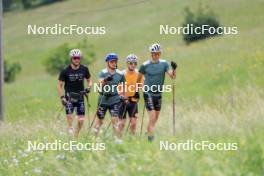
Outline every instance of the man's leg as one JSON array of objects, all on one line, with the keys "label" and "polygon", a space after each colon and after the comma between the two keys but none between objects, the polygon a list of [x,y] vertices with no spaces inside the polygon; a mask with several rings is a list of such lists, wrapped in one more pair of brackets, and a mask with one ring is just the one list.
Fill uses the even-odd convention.
[{"label": "man's leg", "polygon": [[68,127],[68,131],[69,133],[73,133],[73,126],[72,128],[73,120],[73,114],[68,114],[66,115],[67,119]]},{"label": "man's leg", "polygon": [[82,115],[78,115],[78,120],[76,129],[75,133],[75,137],[78,137],[80,131],[82,127],[84,122],[84,117],[86,116]]},{"label": "man's leg", "polygon": [[119,123],[118,125],[119,121],[118,123],[118,117],[112,117],[111,120],[113,131],[115,136],[120,137],[121,136],[121,132],[119,128]]},{"label": "man's leg", "polygon": [[157,111],[153,110],[149,113],[150,115],[150,122],[148,127],[148,131],[153,134],[154,128],[155,125],[158,119],[160,111]]},{"label": "man's leg", "polygon": [[102,126],[104,117],[106,113],[107,109],[107,107],[102,105],[101,104],[98,108],[97,115],[98,119],[96,121],[95,125],[93,129],[95,131],[95,135],[98,136],[100,131],[100,127]]},{"label": "man's leg", "polygon": [[160,112],[161,108],[161,104],[162,100],[161,97],[157,97],[159,98],[154,98],[154,100],[153,105],[154,103],[155,116],[154,125],[155,125],[159,117]]},{"label": "man's leg", "polygon": [[137,117],[131,117],[130,120],[130,128],[131,134],[135,135],[136,131],[136,127]]},{"label": "man's leg", "polygon": [[155,111],[155,121],[154,125],[155,125],[159,117],[160,111]]},{"label": "man's leg", "polygon": [[137,119],[138,107],[137,102],[132,102],[131,101],[130,106],[128,110],[128,112],[130,119],[130,128],[131,134],[135,135],[136,131],[136,125]]},{"label": "man's leg", "polygon": [[103,119],[98,118],[96,121],[96,123],[93,129],[94,131],[96,136],[98,136],[100,131],[100,127],[101,127],[103,123]]},{"label": "man's leg", "polygon": [[118,122],[119,124],[119,128],[120,132],[123,132],[125,126],[126,120],[127,119],[123,118],[118,120],[120,121]]},{"label": "man's leg", "polygon": [[73,123],[73,108],[74,110],[72,103],[67,103],[65,106],[67,120],[68,128],[68,133],[72,134],[73,132],[73,125],[72,127]]},{"label": "man's leg", "polygon": [[118,121],[120,133],[122,133],[125,127],[126,119],[126,114],[128,107],[128,105],[126,105],[123,103],[122,102],[121,108],[119,110],[119,123]]},{"label": "man's leg", "polygon": [[153,130],[154,132],[154,127],[156,120],[156,111],[155,110],[151,110],[150,112],[149,110],[149,121],[147,131],[148,129],[148,136],[153,136],[154,135]]},{"label": "man's leg", "polygon": [[112,105],[109,107],[109,109],[111,116],[111,121],[114,134],[117,137],[121,137],[121,132],[119,127],[119,123],[120,111],[121,103],[117,103]]},{"label": "man's leg", "polygon": [[83,125],[83,124],[85,117],[85,106],[84,101],[79,101],[78,103],[74,104],[77,109],[77,112],[78,120],[75,133],[75,137],[78,137],[80,131]]},{"label": "man's leg", "polygon": [[147,129],[148,137],[148,139],[149,141],[154,139],[153,134],[154,122],[156,121],[155,119],[156,117],[154,107],[153,100],[151,96],[152,95],[146,94],[144,94],[144,99],[146,108],[149,114],[149,121]]},{"label": "man's leg", "polygon": [[153,107],[152,105],[151,109],[150,107],[151,111],[149,111],[150,115],[150,119],[148,127],[148,139],[149,141],[153,141],[154,139],[154,128],[159,116],[160,111],[161,107],[161,103],[162,101],[161,97],[152,97],[151,99]]}]

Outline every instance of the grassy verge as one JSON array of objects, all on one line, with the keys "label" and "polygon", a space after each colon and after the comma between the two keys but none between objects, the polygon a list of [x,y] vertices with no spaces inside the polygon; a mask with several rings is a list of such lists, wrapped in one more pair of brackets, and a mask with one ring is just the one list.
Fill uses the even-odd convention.
[{"label": "grassy verge", "polygon": [[[8,123],[2,124],[0,131],[2,135],[0,147],[1,160],[0,170],[3,175],[84,175],[95,173],[99,175],[210,175],[261,175],[264,173],[263,168],[264,160],[263,149],[263,127],[262,118],[264,114],[263,108],[264,102],[263,98],[264,93],[252,87],[243,92],[236,88],[233,89],[233,96],[223,95],[214,100],[218,102],[218,106],[208,104],[199,100],[177,106],[177,116],[176,137],[172,136],[171,110],[170,106],[164,106],[156,130],[157,137],[155,143],[148,143],[145,136],[139,136],[133,137],[126,135],[123,137],[124,143],[120,145],[115,144],[112,139],[110,129],[106,135],[102,133],[100,141],[105,143],[106,150],[102,151],[47,151],[41,152],[31,151],[27,151],[27,141],[50,142],[57,140],[64,142],[68,142],[73,139],[65,133],[65,127],[66,123],[62,116],[59,120],[43,120],[32,123],[21,121],[12,124]],[[192,139],[194,142],[209,141],[212,143],[237,143],[239,150],[231,151],[212,151],[208,150],[198,151],[193,150],[189,151],[172,151],[160,150],[160,145],[159,141],[167,141],[171,143],[176,143],[185,142]],[[87,123],[77,141],[82,143],[91,142],[97,143],[92,135],[87,135]],[[107,118],[103,128],[104,130],[109,119]],[[145,125],[148,118],[145,116]]]}]

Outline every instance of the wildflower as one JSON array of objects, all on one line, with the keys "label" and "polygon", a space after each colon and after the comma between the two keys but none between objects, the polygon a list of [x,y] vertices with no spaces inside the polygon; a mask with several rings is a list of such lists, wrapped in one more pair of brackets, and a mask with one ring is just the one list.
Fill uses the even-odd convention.
[{"label": "wildflower", "polygon": [[65,159],[65,157],[62,153],[61,155],[57,155],[56,158],[57,159]]},{"label": "wildflower", "polygon": [[42,172],[41,169],[37,168],[35,168],[34,167],[33,172],[39,174]]}]

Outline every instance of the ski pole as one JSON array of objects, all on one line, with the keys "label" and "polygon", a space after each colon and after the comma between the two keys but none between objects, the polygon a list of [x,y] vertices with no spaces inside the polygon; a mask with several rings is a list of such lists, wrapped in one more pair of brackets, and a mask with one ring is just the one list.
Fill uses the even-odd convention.
[{"label": "ski pole", "polygon": [[175,84],[173,80],[173,98],[172,102],[173,108],[173,135],[175,136],[176,131],[175,126]]},{"label": "ski pole", "polygon": [[[146,106],[146,105],[144,102],[143,112],[141,124],[141,131],[140,135],[142,135],[143,131],[144,121],[144,117]],[[146,93],[148,97],[148,101],[151,101],[152,106],[153,104],[153,100],[151,96],[147,91]]]},{"label": "ski pole", "polygon": [[87,112],[88,122],[88,126],[90,126],[90,118],[89,113],[90,115],[89,111],[90,107],[89,99],[89,95],[88,94],[84,94],[86,99],[87,105]]},{"label": "ski pole", "polygon": [[104,136],[105,136],[108,130],[111,125],[111,118],[110,121],[106,128],[105,133],[104,131]]},{"label": "ski pole", "polygon": [[[173,108],[172,106],[173,112],[173,134],[175,137],[176,132],[175,125],[176,120],[175,119],[175,114],[176,116],[175,111],[175,82],[173,79],[173,86],[172,84],[173,88],[173,93],[172,104]],[[175,76],[176,72],[177,65],[176,62],[172,61],[171,60],[171,65],[174,76]]]},{"label": "ski pole", "polygon": [[142,117],[141,124],[141,128],[140,135],[142,135],[143,131],[144,120],[145,108],[145,104],[144,104]]},{"label": "ski pole", "polygon": [[62,111],[64,108],[64,106],[62,106],[59,110],[57,115],[56,116],[56,120],[58,120]]},{"label": "ski pole", "polygon": [[93,119],[89,127],[88,133],[88,135],[95,121],[97,114],[98,111],[104,97],[104,94],[102,94],[101,99],[97,107],[97,111],[96,109],[94,116],[93,115]]}]

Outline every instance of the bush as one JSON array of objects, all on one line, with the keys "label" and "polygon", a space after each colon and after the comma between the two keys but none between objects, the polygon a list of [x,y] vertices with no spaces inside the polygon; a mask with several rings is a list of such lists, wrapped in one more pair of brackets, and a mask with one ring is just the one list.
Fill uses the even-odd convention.
[{"label": "bush", "polygon": [[31,7],[31,1],[29,0],[22,0],[21,2],[23,6],[24,9],[27,9]]},{"label": "bush", "polygon": [[[196,28],[207,28],[205,29],[212,28],[216,29],[221,26],[219,21],[213,12],[209,10],[206,11],[205,8],[201,7],[200,7],[196,13],[192,12],[188,7],[186,8],[185,9],[185,20],[182,27],[189,28],[189,31],[193,30],[193,32]],[[199,34],[194,32],[192,34],[191,32],[183,34],[183,40],[188,44],[195,41],[205,39],[219,34],[217,32],[213,33],[209,33],[209,31],[207,30],[203,30],[205,31]],[[205,25],[209,25],[207,26],[205,27]],[[219,30],[220,32],[222,31],[220,30]]]},{"label": "bush", "polygon": [[64,0],[40,0],[40,4],[43,5],[52,3],[62,1]]},{"label": "bush", "polygon": [[38,7],[40,6],[49,4],[62,1],[64,0],[3,0],[3,8],[4,12],[17,9],[19,8],[28,9]]},{"label": "bush", "polygon": [[28,9],[34,7],[36,7],[52,3],[62,1],[64,0],[21,0],[22,4],[24,8],[24,9]]},{"label": "bush", "polygon": [[2,6],[3,4],[3,11],[6,12],[4,11],[9,11],[11,8],[12,2],[13,4],[12,0],[3,0],[2,4],[3,2]]},{"label": "bush", "polygon": [[5,60],[4,63],[4,81],[8,83],[10,83],[14,81],[15,81],[16,76],[20,71],[21,73],[21,69],[22,69],[20,64],[18,63],[14,63],[10,64],[9,62]]},{"label": "bush", "polygon": [[79,48],[81,51],[83,56],[82,59],[81,63],[87,65],[91,64],[95,59],[95,54],[93,51],[93,46],[87,44],[87,40],[84,40],[82,41],[76,45],[71,47],[68,43],[65,43],[59,46],[50,52],[51,53],[47,58],[44,63],[46,70],[49,74],[54,75],[58,74],[58,72],[60,72],[66,66],[70,64],[69,51],[74,48]]}]

